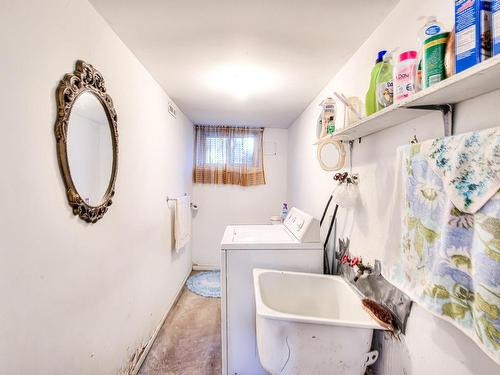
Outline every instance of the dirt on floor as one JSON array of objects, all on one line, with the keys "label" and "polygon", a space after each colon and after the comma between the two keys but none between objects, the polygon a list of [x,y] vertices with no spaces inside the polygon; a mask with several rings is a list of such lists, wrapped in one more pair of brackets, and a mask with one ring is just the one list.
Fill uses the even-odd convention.
[{"label": "dirt on floor", "polygon": [[159,333],[138,374],[143,375],[221,375],[221,324],[220,320],[221,310],[219,298],[209,298],[196,295],[184,287],[180,297],[178,301],[169,314]]}]

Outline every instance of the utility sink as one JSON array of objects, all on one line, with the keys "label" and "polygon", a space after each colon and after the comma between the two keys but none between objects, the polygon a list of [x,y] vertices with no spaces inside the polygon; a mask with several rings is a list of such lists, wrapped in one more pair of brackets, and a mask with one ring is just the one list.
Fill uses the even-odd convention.
[{"label": "utility sink", "polygon": [[253,269],[256,310],[256,323],[257,343],[260,361],[265,370],[272,374],[330,374],[361,375],[365,373],[366,367],[378,359],[378,351],[370,351],[373,329],[384,329],[366,313],[362,307],[360,298],[341,276],[312,274],[261,269]]}]

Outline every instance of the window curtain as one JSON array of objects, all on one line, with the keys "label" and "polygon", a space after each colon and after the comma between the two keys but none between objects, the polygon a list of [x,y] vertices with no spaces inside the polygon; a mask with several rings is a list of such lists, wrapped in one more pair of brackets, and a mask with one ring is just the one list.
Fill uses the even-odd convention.
[{"label": "window curtain", "polygon": [[204,126],[196,125],[195,130],[195,158],[193,178],[195,183],[228,184],[247,186],[265,184],[265,177],[263,165],[263,128],[216,126]]}]

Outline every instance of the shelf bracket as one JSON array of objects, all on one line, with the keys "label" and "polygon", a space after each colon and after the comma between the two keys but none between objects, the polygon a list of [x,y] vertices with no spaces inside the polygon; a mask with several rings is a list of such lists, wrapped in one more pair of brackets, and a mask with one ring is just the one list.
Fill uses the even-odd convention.
[{"label": "shelf bracket", "polygon": [[449,136],[453,135],[454,125],[453,113],[454,111],[454,105],[450,104],[444,104],[440,105],[430,105],[410,106],[404,107],[408,109],[432,110],[441,112],[443,117],[444,131],[444,136]]}]

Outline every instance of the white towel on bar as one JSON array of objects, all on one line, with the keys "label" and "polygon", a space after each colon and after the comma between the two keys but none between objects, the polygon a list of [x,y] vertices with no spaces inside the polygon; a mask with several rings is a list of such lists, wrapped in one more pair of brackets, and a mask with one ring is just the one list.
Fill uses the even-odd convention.
[{"label": "white towel on bar", "polygon": [[190,200],[190,196],[184,196],[176,199],[175,209],[174,228],[175,248],[177,252],[186,245],[190,241],[191,237],[191,221]]}]

